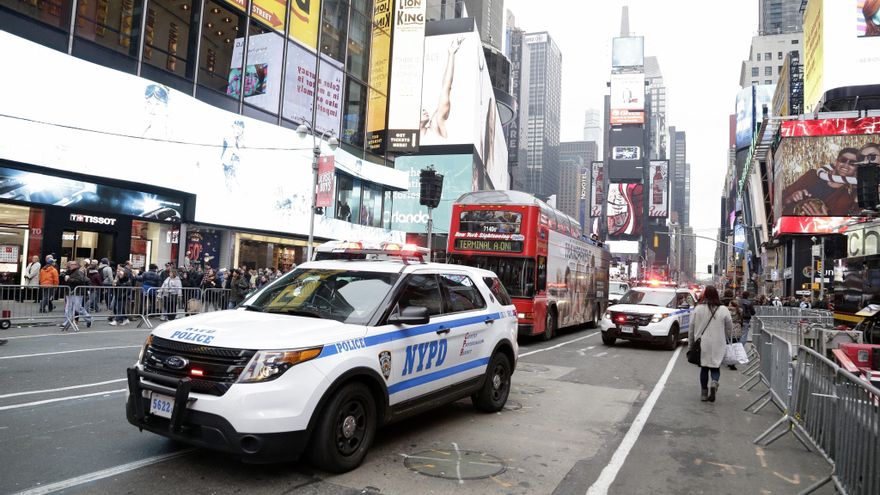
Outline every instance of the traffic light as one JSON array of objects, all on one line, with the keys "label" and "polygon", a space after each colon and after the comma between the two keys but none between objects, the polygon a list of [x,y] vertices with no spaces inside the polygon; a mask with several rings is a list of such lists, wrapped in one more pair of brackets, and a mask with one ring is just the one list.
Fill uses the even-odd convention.
[{"label": "traffic light", "polygon": [[432,208],[437,208],[441,199],[443,183],[443,175],[437,174],[433,167],[429,167],[420,171],[420,197],[419,201],[420,205]]},{"label": "traffic light", "polygon": [[880,182],[880,167],[874,165],[867,164],[863,165],[859,165],[857,172],[857,193],[858,207],[866,209],[875,209],[880,203],[880,191],[878,191],[878,182]]}]

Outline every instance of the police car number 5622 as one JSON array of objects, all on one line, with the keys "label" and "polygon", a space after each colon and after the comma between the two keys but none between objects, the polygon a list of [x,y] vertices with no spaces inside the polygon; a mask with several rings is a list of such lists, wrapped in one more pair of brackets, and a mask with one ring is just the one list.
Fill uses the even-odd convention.
[{"label": "police car number 5622", "polygon": [[165,323],[150,334],[135,365],[128,369],[127,419],[136,427],[187,443],[255,459],[285,460],[305,456],[319,468],[336,473],[352,469],[361,463],[380,425],[468,396],[480,411],[500,411],[507,399],[517,354],[517,317],[509,296],[493,272],[463,266],[388,260],[331,260],[306,263],[250,297],[236,310],[206,313]]}]

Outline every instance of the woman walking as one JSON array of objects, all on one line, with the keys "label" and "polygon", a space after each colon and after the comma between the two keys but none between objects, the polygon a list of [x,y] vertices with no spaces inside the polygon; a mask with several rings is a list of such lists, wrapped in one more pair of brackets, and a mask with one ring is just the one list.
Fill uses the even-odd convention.
[{"label": "woman walking", "polygon": [[[695,341],[699,339],[701,344],[700,365],[701,401],[715,401],[720,378],[720,368],[725,352],[726,340],[725,336],[734,333],[733,324],[730,312],[720,301],[717,289],[713,286],[707,286],[694,312],[688,337],[689,346],[693,346]],[[709,380],[711,374],[711,383]]]}]

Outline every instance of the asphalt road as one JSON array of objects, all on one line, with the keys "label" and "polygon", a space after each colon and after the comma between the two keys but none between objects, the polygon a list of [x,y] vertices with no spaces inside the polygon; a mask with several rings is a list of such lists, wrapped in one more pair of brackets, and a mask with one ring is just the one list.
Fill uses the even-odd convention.
[{"label": "asphalt road", "polygon": [[762,391],[744,392],[735,389],[744,380],[740,374],[723,370],[718,402],[700,403],[696,369],[685,361],[684,353],[625,343],[606,348],[594,328],[564,331],[551,342],[521,341],[520,358],[508,406],[503,412],[488,415],[475,412],[466,400],[382,429],[363,466],[339,477],[319,472],[304,463],[253,465],[205,450],[194,450],[132,427],[124,420],[124,372],[134,361],[148,330],[130,326],[112,327],[103,322],[75,334],[63,333],[56,327],[11,328],[0,333],[10,343],[0,348],[0,493],[154,494],[158,493],[283,494],[561,494],[754,493],[759,495],[797,493],[830,470],[818,456],[806,452],[789,435],[766,449],[757,449],[750,441],[780,416],[768,407],[756,416],[740,410]]}]

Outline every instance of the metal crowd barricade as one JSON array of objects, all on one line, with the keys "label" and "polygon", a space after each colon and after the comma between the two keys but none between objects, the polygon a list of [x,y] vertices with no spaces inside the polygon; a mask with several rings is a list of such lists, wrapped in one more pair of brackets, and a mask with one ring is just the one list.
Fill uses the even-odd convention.
[{"label": "metal crowd barricade", "polygon": [[177,289],[151,288],[143,292],[143,305],[146,310],[143,316],[149,322],[149,318],[160,317],[173,320],[178,317],[184,317],[203,312],[202,292],[200,288],[185,287]]},{"label": "metal crowd barricade", "polygon": [[143,291],[142,287],[134,287],[124,286],[120,287],[108,286],[80,286],[75,289],[74,295],[82,297],[83,305],[90,317],[95,319],[106,318],[111,321],[124,321],[139,320],[138,327],[145,324],[148,328],[152,326],[145,316],[143,303],[144,303]]},{"label": "metal crowd barricade", "polygon": [[66,286],[34,286],[0,285],[0,329],[8,329],[12,324],[23,325],[49,325],[65,323],[65,302],[70,292],[70,288]]},{"label": "metal crowd barricade", "polygon": [[201,307],[201,312],[207,312],[220,311],[228,309],[229,294],[231,290],[227,289],[211,288],[210,289],[206,289],[202,292]]},{"label": "metal crowd barricade", "polygon": [[835,472],[831,477],[839,492],[856,495],[874,495],[880,492],[880,424],[880,389],[841,368],[837,368],[836,402],[835,441],[832,457]]}]

